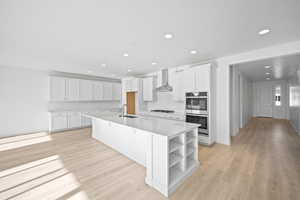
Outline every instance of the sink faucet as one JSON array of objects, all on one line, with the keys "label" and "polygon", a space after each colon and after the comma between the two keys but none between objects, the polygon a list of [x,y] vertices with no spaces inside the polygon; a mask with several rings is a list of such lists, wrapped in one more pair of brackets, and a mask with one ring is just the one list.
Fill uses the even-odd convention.
[{"label": "sink faucet", "polygon": [[124,117],[125,113],[125,106],[127,109],[127,104],[123,104],[122,107],[122,117]]}]

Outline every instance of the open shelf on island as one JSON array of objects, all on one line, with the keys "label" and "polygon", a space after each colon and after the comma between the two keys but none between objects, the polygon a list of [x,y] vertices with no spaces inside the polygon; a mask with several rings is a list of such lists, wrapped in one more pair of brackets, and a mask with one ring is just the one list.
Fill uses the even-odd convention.
[{"label": "open shelf on island", "polygon": [[170,153],[171,153],[177,150],[182,147],[183,144],[176,140],[172,141],[170,141],[169,152]]},{"label": "open shelf on island", "polygon": [[180,180],[183,175],[183,171],[181,169],[180,165],[178,164],[170,168],[169,179],[169,187],[173,187],[171,186],[177,183],[176,182]]},{"label": "open shelf on island", "polygon": [[195,166],[197,163],[193,154],[192,154],[186,158],[186,170],[188,170]]},{"label": "open shelf on island", "polygon": [[195,147],[191,145],[187,145],[186,154],[186,156],[188,156],[194,153],[195,151]]},{"label": "open shelf on island", "polygon": [[169,167],[172,167],[181,161],[182,161],[183,158],[184,157],[180,155],[178,151],[171,153],[169,159]]}]

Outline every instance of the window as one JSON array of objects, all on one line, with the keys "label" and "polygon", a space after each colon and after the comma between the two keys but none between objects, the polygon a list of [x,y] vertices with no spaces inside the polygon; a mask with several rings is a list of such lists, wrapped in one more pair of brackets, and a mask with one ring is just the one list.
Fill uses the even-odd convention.
[{"label": "window", "polygon": [[275,91],[275,106],[281,106],[281,87],[280,86],[276,86]]}]

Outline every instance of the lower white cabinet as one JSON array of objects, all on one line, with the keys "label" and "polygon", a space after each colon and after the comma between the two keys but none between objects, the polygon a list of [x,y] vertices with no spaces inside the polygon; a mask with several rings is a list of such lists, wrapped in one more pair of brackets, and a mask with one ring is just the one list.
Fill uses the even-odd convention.
[{"label": "lower white cabinet", "polygon": [[51,116],[50,125],[50,129],[51,133],[52,131],[63,130],[68,128],[68,120],[67,113],[52,113]]},{"label": "lower white cabinet", "polygon": [[92,125],[92,123],[91,119],[85,116],[84,115],[82,112],[81,117],[81,126],[83,127],[87,127]]},{"label": "lower white cabinet", "polygon": [[70,112],[72,113],[68,113],[68,128],[76,128],[81,127],[81,114],[78,112]]},{"label": "lower white cabinet", "polygon": [[91,119],[85,116],[84,117],[84,113],[76,112],[53,112],[55,113],[51,113],[49,119],[50,122],[49,131],[52,132],[60,131],[70,129],[85,127],[91,126]]}]

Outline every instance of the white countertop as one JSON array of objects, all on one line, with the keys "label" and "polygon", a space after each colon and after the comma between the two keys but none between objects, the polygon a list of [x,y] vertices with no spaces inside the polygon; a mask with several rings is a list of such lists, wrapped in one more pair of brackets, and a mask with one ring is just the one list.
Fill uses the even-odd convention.
[{"label": "white countertop", "polygon": [[150,132],[169,137],[175,136],[181,133],[189,131],[194,129],[198,127],[198,125],[193,124],[180,121],[171,120],[159,118],[151,117],[139,116],[136,118],[125,118],[119,117],[120,113],[103,114],[97,113],[98,114],[95,113],[91,114],[86,114],[87,117],[89,117],[97,119],[97,118],[108,121],[131,127]]}]

